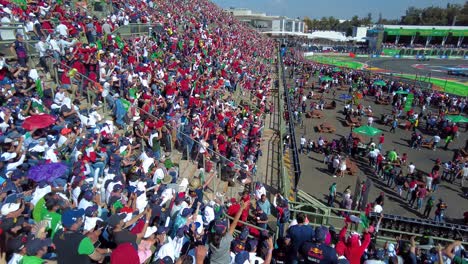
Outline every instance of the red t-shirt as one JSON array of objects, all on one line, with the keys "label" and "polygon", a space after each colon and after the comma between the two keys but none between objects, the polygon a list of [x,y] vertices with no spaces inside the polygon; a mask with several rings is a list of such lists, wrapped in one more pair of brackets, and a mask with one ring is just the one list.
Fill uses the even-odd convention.
[{"label": "red t-shirt", "polygon": [[130,264],[139,264],[140,262],[139,257],[137,251],[133,246],[131,243],[123,243],[119,245],[112,252],[110,258],[110,263],[113,264],[119,264],[123,263]]}]

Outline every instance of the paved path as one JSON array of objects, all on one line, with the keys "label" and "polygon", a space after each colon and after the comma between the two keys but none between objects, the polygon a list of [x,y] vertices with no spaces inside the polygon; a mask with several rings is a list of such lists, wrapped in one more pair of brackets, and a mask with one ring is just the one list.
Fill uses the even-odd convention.
[{"label": "paved path", "polygon": [[[334,178],[326,171],[326,166],[323,162],[323,154],[311,153],[310,155],[300,154],[302,173],[299,188],[325,203],[329,187],[333,182],[337,182],[337,191],[342,192],[349,184],[354,192],[357,177],[364,179],[368,177],[374,181],[374,187],[370,189],[369,201],[373,201],[382,191],[386,193],[387,198],[384,207],[384,213],[401,215],[411,217],[421,217],[417,211],[408,207],[406,202],[398,196],[394,189],[390,189],[368,169],[366,158],[355,160],[360,171],[354,176],[346,176],[342,178]],[[408,147],[411,132],[400,129],[394,134],[388,132],[390,128],[374,122],[375,126],[385,132],[385,142],[383,148],[383,152],[395,148],[399,154],[407,153],[410,161],[414,162],[416,168],[426,172],[430,171],[437,157],[443,162],[452,159],[454,149],[465,145],[467,138],[467,133],[461,133],[460,137],[453,142],[448,151],[440,149],[434,151],[427,149],[416,150]],[[298,147],[301,135],[305,134],[307,139],[313,138],[316,142],[320,135],[330,139],[339,138],[343,136],[348,136],[351,128],[343,126],[344,116],[341,112],[345,103],[341,100],[337,100],[337,108],[333,110],[323,110],[324,117],[320,119],[312,119],[304,118],[304,127],[296,126],[296,133]],[[441,198],[449,204],[446,213],[447,218],[462,219],[464,211],[468,211],[468,201],[461,196],[460,183],[451,184],[444,181],[433,195],[437,199]],[[377,118],[382,114],[391,111],[390,106],[375,105],[371,98],[363,100],[363,106],[371,106]],[[328,122],[336,127],[336,132],[332,134],[321,134],[315,131],[315,127],[324,121]],[[330,102],[332,95],[327,94],[325,98]],[[336,99],[340,94],[346,92],[337,92]],[[367,118],[365,116],[362,121],[366,122]],[[363,140],[370,140],[365,136]],[[374,138],[374,142],[379,139]],[[342,200],[338,198],[338,202]]]}]

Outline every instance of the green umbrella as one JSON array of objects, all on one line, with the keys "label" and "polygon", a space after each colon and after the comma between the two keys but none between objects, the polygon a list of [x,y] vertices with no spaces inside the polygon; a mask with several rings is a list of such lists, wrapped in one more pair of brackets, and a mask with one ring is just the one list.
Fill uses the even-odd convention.
[{"label": "green umbrella", "polygon": [[397,94],[408,94],[408,92],[403,90],[400,90],[395,93]]},{"label": "green umbrella", "polygon": [[460,115],[450,115],[446,116],[446,119],[452,122],[457,123],[468,123],[468,118]]},{"label": "green umbrella", "polygon": [[372,84],[376,85],[381,86],[386,86],[387,84],[382,80],[377,80],[379,81],[376,81]]},{"label": "green umbrella", "polygon": [[333,70],[333,72],[341,72],[341,69],[337,67],[336,66]]},{"label": "green umbrella", "polygon": [[334,79],[328,76],[325,76],[321,78],[321,81],[331,81]]},{"label": "green umbrella", "polygon": [[367,125],[365,126],[361,126],[353,130],[353,132],[368,136],[374,136],[382,132],[382,131],[378,129],[371,126],[367,126]]}]

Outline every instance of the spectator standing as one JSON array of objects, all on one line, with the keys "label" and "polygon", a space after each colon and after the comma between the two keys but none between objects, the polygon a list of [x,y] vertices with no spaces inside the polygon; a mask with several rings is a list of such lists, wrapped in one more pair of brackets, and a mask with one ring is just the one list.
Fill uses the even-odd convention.
[{"label": "spectator standing", "polygon": [[332,184],[329,188],[328,202],[328,206],[333,207],[334,207],[334,202],[336,197],[337,189],[337,185],[336,183],[332,183]]},{"label": "spectator standing", "polygon": [[305,225],[306,217],[303,213],[298,213],[296,219],[297,221],[297,225],[291,226],[287,232],[287,236],[291,238],[291,250],[289,253],[289,263],[296,264],[298,263],[298,254],[300,249],[304,242],[308,241],[312,241],[315,233],[312,227],[306,224]]},{"label": "spectator standing", "polygon": [[18,33],[16,36],[16,40],[14,41],[10,47],[11,53],[16,54],[18,63],[23,67],[27,67],[28,57],[27,50],[23,35]]}]

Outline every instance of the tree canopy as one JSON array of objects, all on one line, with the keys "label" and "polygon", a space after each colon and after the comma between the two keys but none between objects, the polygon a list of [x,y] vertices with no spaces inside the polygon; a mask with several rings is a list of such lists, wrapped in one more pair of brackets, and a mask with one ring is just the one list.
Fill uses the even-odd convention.
[{"label": "tree canopy", "polygon": [[417,8],[413,6],[408,7],[401,19],[389,19],[383,18],[381,12],[377,19],[373,20],[371,13],[364,17],[353,16],[350,20],[341,21],[333,16],[327,17],[323,17],[320,19],[305,17],[304,21],[310,31],[323,30],[330,30],[344,32],[348,35],[351,35],[353,27],[358,26],[367,26],[374,23],[381,24],[394,25],[398,24],[405,25],[423,25],[446,26],[454,25],[459,26],[468,26],[468,1],[466,1],[464,5],[458,4],[447,4],[446,8],[432,6],[424,8]]}]

